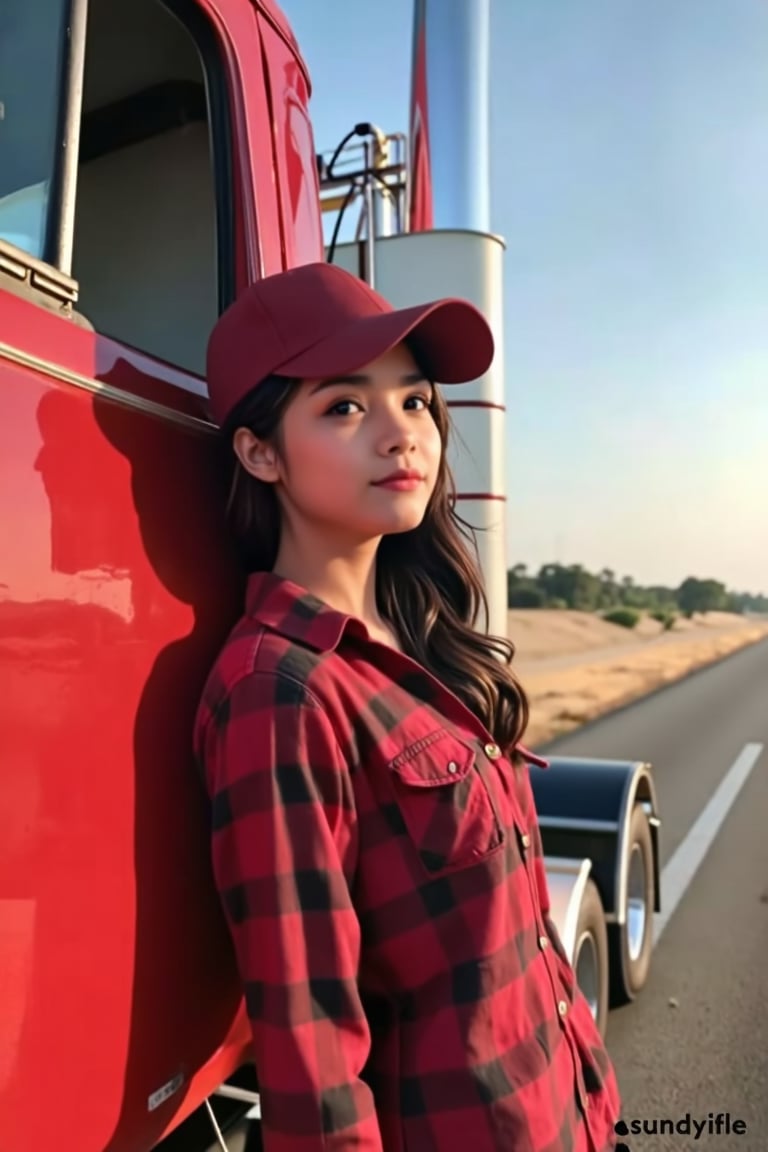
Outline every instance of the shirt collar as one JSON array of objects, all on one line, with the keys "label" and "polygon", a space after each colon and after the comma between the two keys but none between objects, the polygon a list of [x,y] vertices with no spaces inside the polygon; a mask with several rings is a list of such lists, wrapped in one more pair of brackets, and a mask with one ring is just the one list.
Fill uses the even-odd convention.
[{"label": "shirt collar", "polygon": [[[328,652],[336,649],[346,629],[370,640],[366,625],[358,618],[335,609],[298,584],[269,572],[256,572],[249,576],[246,597],[246,610],[248,615],[269,629],[319,652]],[[535,754],[520,743],[514,749],[528,763],[543,768],[549,768],[549,761]]]},{"label": "shirt collar", "polygon": [[370,637],[364,623],[355,617],[335,609],[298,584],[269,572],[255,572],[249,576],[246,597],[246,613],[269,629],[319,652],[328,652],[336,649],[347,627],[369,641]]}]

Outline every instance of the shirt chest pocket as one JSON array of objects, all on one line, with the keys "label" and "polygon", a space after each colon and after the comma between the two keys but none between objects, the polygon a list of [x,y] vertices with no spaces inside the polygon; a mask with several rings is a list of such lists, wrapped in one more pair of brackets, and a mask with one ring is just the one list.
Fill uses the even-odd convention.
[{"label": "shirt chest pocket", "polygon": [[481,862],[502,845],[504,836],[494,803],[472,747],[444,730],[439,730],[403,749],[387,766],[391,785],[406,832],[413,843],[426,870],[431,874],[469,866]]}]

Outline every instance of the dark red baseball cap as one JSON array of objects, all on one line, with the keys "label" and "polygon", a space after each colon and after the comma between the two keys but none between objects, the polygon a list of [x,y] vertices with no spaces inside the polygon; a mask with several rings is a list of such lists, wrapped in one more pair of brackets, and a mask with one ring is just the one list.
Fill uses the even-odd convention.
[{"label": "dark red baseball cap", "polygon": [[355,276],[332,264],[313,263],[261,279],[245,289],[214,326],[208,345],[207,375],[211,415],[221,425],[236,405],[270,374],[306,379],[351,374],[409,337],[409,346],[421,369],[433,383],[450,384],[471,381],[486,373],[494,357],[494,343],[490,327],[480,311],[467,301],[449,298],[399,310]]}]

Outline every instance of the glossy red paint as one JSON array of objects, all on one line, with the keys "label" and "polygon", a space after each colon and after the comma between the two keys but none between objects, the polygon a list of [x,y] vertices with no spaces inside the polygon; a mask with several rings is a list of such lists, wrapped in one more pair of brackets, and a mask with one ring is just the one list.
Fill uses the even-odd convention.
[{"label": "glossy red paint", "polygon": [[[0,641],[0,1020],[0,1129],[3,1148],[88,1152],[147,1152],[248,1056],[249,1037],[236,972],[209,870],[205,804],[191,755],[192,718],[205,674],[241,603],[242,579],[226,532],[215,438],[206,420],[204,381],[119,344],[10,291],[0,275]],[[236,185],[237,285],[290,264],[323,257],[311,128],[305,114],[309,83],[276,6],[242,0],[200,0],[219,33],[229,78]]]},{"label": "glossy red paint", "polygon": [[304,69],[285,37],[267,20],[262,18],[260,24],[265,54],[264,58],[274,127],[273,141],[274,163],[280,207],[285,267],[324,260],[324,247],[319,196],[319,184],[312,130],[308,115],[309,85]]},{"label": "glossy red paint", "polygon": [[244,271],[248,281],[283,270],[284,264],[280,211],[275,184],[273,152],[273,130],[263,58],[264,49],[258,20],[251,0],[214,0],[225,16],[225,34],[221,40],[229,63],[233,114],[233,159],[238,175],[237,187],[242,200],[236,223],[243,246],[238,245],[235,256],[239,271]]},{"label": "glossy red paint", "polygon": [[[163,404],[179,373],[146,372],[147,360],[17,299],[1,297],[0,341],[20,347],[37,328],[40,353],[66,371],[81,373],[125,392],[112,399],[7,360],[0,362],[3,409],[13,417],[0,422],[0,519],[5,547],[0,564],[0,723],[3,733],[3,772],[0,781],[0,941],[4,972],[0,1034],[1,1128],[11,1148],[146,1149],[242,1060],[247,1041],[236,975],[209,872],[203,797],[191,757],[189,732],[204,673],[236,611],[241,583],[223,529],[213,438],[205,427],[175,423],[176,414],[202,404],[188,393],[163,417],[127,404],[153,391]],[[148,1112],[148,1099],[181,1074],[184,1084],[166,1104]]]}]

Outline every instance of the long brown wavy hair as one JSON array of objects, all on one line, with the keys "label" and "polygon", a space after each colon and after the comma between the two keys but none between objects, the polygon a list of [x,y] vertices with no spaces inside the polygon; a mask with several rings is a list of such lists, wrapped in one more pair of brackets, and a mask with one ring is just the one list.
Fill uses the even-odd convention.
[{"label": "long brown wavy hair", "polygon": [[[503,750],[509,751],[521,738],[528,724],[529,708],[526,696],[510,666],[516,649],[508,639],[487,634],[489,614],[472,527],[456,513],[456,485],[445,455],[452,424],[447,404],[436,386],[430,408],[443,445],[437,480],[422,522],[413,531],[383,536],[377,554],[376,593],[379,613],[395,631],[404,652],[435,676],[479,718]],[[230,447],[236,427],[248,427],[256,437],[271,446],[281,461],[285,461],[282,419],[301,382],[275,375],[262,382],[234,409],[221,431],[230,450],[232,471],[227,512],[248,571],[271,571],[278,555],[281,515],[275,485],[259,481],[244,469]],[[483,633],[475,629],[481,606],[486,617]]]}]

